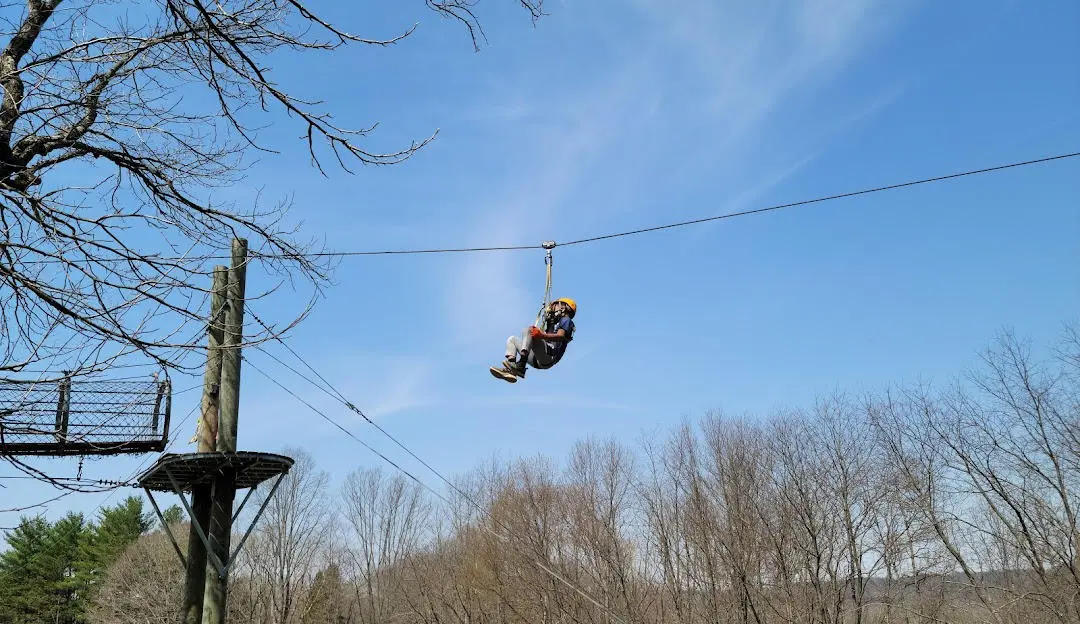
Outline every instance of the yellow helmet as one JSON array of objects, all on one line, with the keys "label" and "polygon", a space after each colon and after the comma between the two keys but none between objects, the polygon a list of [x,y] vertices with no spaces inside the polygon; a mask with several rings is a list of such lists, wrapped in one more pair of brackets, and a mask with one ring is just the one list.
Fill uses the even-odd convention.
[{"label": "yellow helmet", "polygon": [[573,299],[567,298],[556,299],[553,303],[563,303],[567,305],[570,309],[570,317],[573,318],[576,314],[577,308],[577,304]]}]

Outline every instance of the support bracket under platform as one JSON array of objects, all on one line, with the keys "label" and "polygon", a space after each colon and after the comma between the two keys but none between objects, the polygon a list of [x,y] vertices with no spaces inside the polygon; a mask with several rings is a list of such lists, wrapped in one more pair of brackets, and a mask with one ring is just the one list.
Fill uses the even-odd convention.
[{"label": "support bracket under platform", "polygon": [[[206,548],[208,558],[220,576],[224,578],[284,477],[293,465],[293,459],[282,455],[254,452],[211,452],[207,453],[173,454],[163,455],[155,464],[138,477],[137,483],[147,494],[154,509],[183,564],[187,567],[187,562],[176,538],[167,524],[153,495],[152,491],[169,492],[178,495],[200,540]],[[202,485],[211,485],[217,488],[218,478],[227,472],[234,475],[235,490],[250,489],[233,516],[238,517],[256,487],[267,480],[274,479],[271,489],[232,553],[226,553],[227,559],[223,562],[211,547],[207,528],[200,524],[185,494]]]}]

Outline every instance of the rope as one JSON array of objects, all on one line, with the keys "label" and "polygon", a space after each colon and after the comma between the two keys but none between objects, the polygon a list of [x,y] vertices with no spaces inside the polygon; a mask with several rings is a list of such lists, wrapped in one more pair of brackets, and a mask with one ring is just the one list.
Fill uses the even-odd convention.
[{"label": "rope", "polygon": [[554,247],[554,242],[544,243],[544,246],[547,251],[545,258],[546,272],[546,283],[544,295],[534,326],[540,327],[550,307],[551,302],[552,282],[552,269],[553,261],[551,249]]}]

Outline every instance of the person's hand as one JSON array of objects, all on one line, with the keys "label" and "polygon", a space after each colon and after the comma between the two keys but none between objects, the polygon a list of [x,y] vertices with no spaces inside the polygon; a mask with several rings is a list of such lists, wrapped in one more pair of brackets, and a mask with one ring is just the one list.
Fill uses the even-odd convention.
[{"label": "person's hand", "polygon": [[536,338],[537,337],[542,333],[540,329],[537,326],[533,326],[529,328],[529,333],[530,337]]}]

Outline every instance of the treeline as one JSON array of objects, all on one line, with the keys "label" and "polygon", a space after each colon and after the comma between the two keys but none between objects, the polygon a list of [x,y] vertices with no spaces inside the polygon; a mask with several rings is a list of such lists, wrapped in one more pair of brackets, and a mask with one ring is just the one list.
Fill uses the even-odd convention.
[{"label": "treeline", "polygon": [[[248,544],[232,579],[229,621],[246,623],[453,624],[555,623],[632,624],[804,623],[808,624],[1080,622],[1080,391],[1080,339],[1069,331],[1050,357],[1036,362],[1022,343],[1007,336],[987,351],[979,369],[947,389],[905,388],[870,395],[826,397],[810,407],[753,419],[714,414],[630,446],[611,441],[583,440],[562,463],[542,457],[490,462],[459,479],[444,503],[400,475],[369,468],[354,472],[336,489],[307,453],[292,451],[299,459]],[[88,622],[173,622],[183,573],[169,544],[159,530],[139,538],[109,569],[95,592]]]},{"label": "treeline", "polygon": [[[85,622],[92,597],[111,567],[123,553],[156,523],[144,512],[142,501],[136,497],[129,497],[116,505],[101,509],[95,521],[88,521],[82,514],[70,513],[52,524],[41,517],[22,518],[18,526],[5,534],[7,550],[0,555],[0,624],[54,623],[59,624]],[[165,511],[166,517],[179,522],[180,509],[175,507]]]}]

